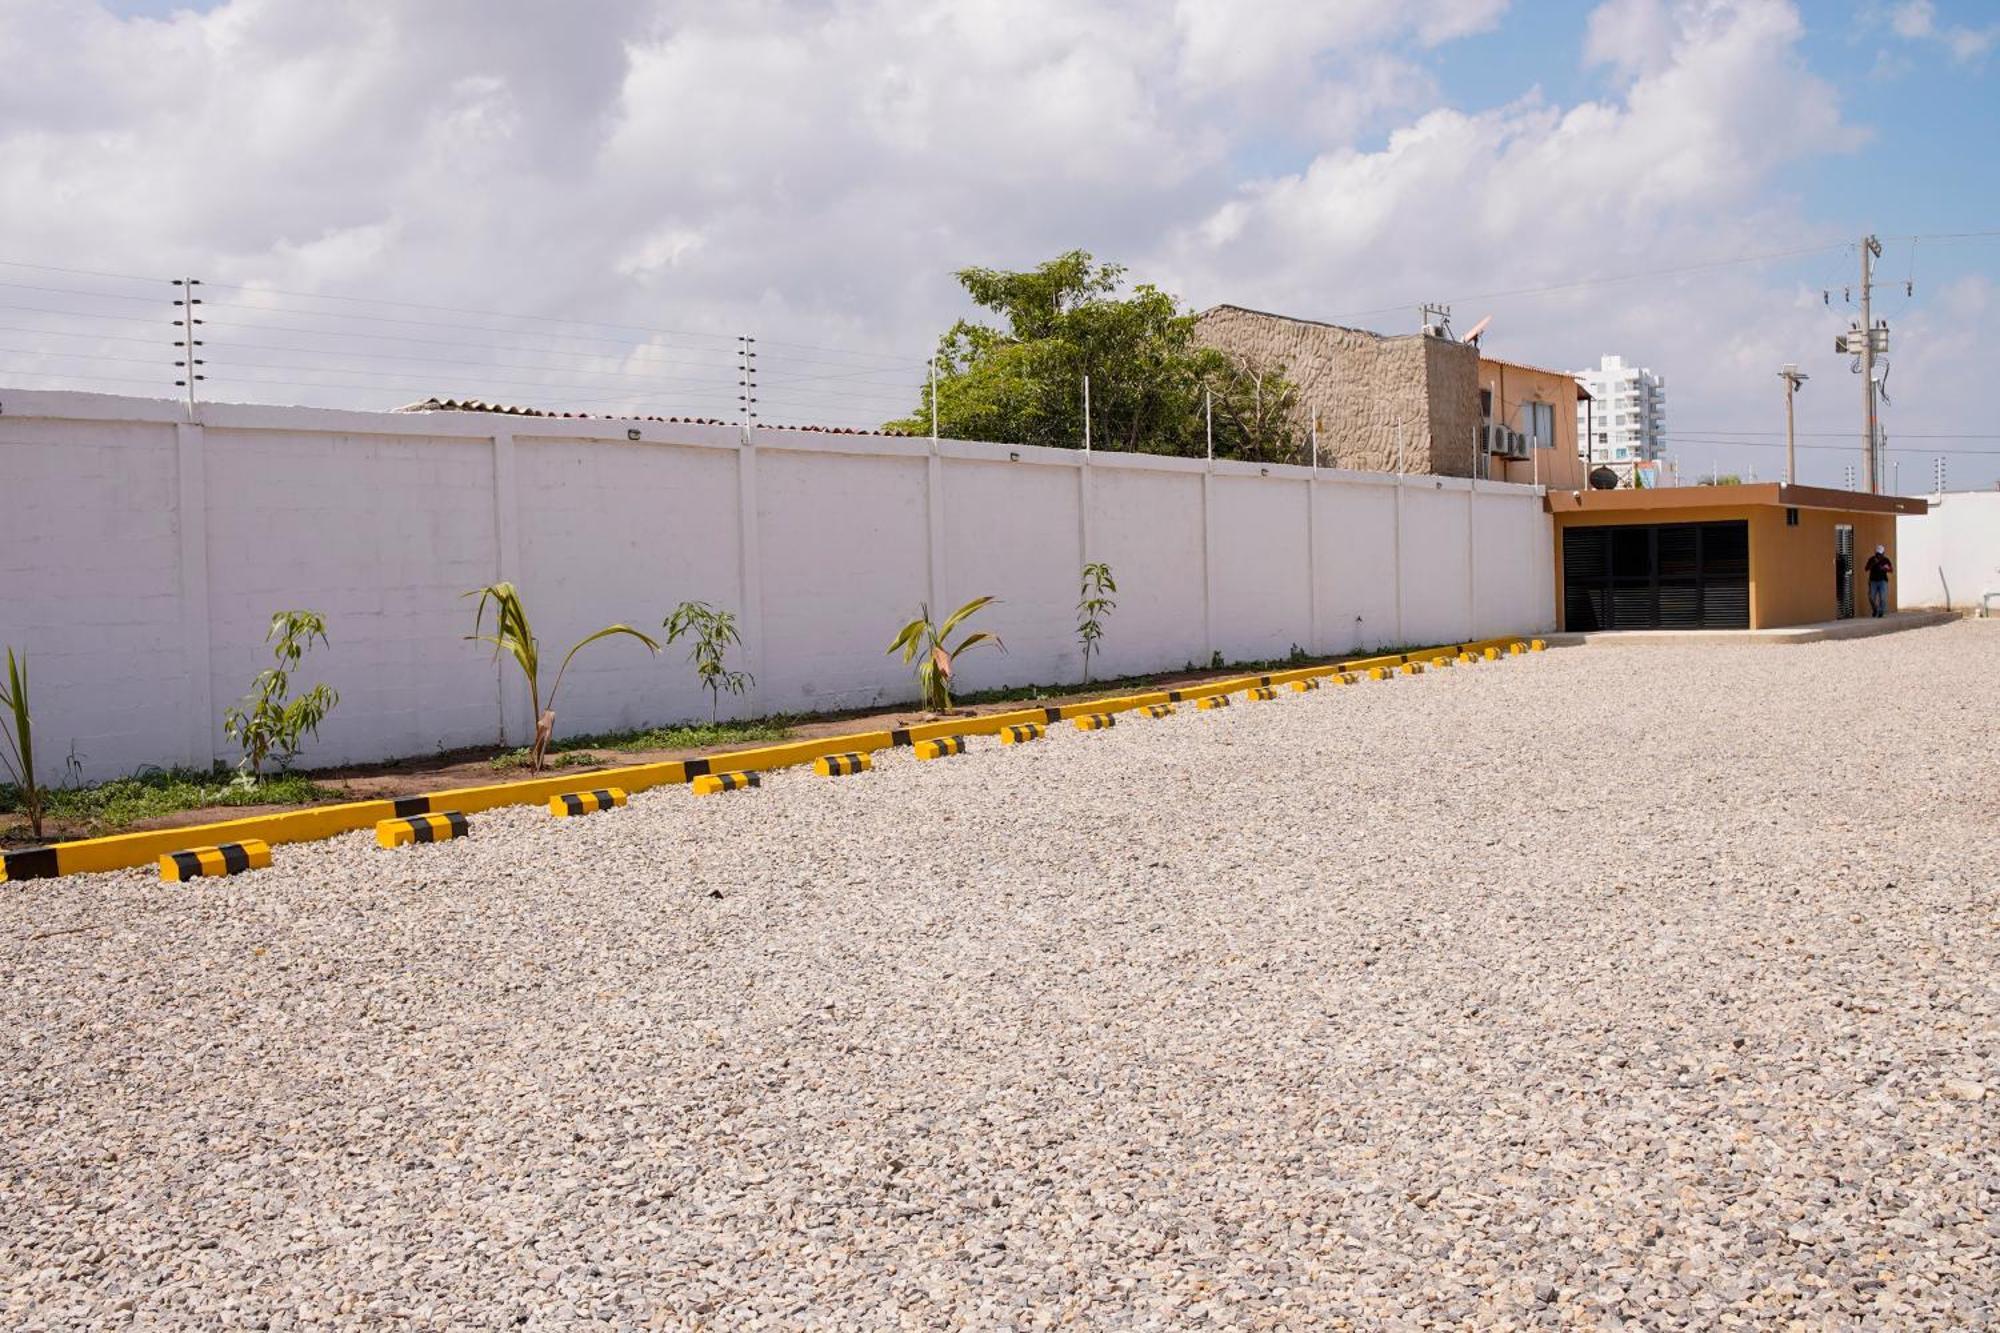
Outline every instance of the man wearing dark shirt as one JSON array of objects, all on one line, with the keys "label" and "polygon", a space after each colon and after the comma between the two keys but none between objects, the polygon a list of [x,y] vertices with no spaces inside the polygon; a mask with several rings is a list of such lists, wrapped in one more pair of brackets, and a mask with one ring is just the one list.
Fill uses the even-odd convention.
[{"label": "man wearing dark shirt", "polygon": [[1869,601],[1873,616],[1879,618],[1885,616],[1888,593],[1888,579],[1894,568],[1883,545],[1877,545],[1874,553],[1865,564]]}]

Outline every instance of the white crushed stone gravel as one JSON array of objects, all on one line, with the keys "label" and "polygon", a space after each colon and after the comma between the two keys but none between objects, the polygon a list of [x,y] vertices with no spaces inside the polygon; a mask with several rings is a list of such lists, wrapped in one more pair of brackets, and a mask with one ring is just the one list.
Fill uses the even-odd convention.
[{"label": "white crushed stone gravel", "polygon": [[898,751],[858,778],[770,774],[762,790],[700,800],[679,789],[635,794],[627,810],[559,822],[534,809],[482,814],[470,840],[389,853],[364,834],[279,850],[273,870],[175,887],[141,871],[0,889],[5,1068],[0,1090],[0,1322],[11,1328],[193,1327],[610,1328],[1617,1326],[1977,1327],[1995,1322],[2000,1243],[2000,624],[1964,623],[1881,638],[1790,647],[1583,648],[1116,727],[921,764]]}]

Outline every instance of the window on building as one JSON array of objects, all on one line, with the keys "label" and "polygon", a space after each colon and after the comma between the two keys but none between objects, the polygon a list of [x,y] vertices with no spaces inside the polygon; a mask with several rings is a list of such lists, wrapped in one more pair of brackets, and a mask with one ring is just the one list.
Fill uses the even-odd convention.
[{"label": "window on building", "polygon": [[1555,410],[1553,404],[1537,402],[1528,402],[1521,405],[1522,433],[1528,437],[1531,447],[1552,449],[1555,445]]},{"label": "window on building", "polygon": [[1490,420],[1492,416],[1492,404],[1493,394],[1491,389],[1481,389],[1479,396],[1481,417]]}]

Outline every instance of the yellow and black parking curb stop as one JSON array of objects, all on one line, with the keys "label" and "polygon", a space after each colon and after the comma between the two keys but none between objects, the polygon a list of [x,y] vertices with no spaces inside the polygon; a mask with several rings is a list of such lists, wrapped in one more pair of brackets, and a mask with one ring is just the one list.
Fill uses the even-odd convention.
[{"label": "yellow and black parking curb stop", "polygon": [[1486,661],[1498,661],[1501,655],[1500,651],[1495,647],[1490,646],[1485,648],[1482,655]]},{"label": "yellow and black parking curb stop", "polygon": [[846,752],[821,756],[813,761],[814,774],[825,777],[857,774],[872,770],[872,759],[866,752]]},{"label": "yellow and black parking curb stop", "polygon": [[1474,665],[1479,659],[1467,652],[1460,652],[1454,660],[1459,665]]},{"label": "yellow and black parking curb stop", "polygon": [[1091,713],[1082,715],[1074,719],[1074,727],[1080,731],[1089,731],[1109,728],[1115,725],[1115,716],[1108,713]]},{"label": "yellow and black parking curb stop", "polygon": [[927,761],[964,754],[966,750],[966,742],[962,736],[947,736],[918,742],[913,746],[915,758],[920,761]]},{"label": "yellow and black parking curb stop", "polygon": [[627,805],[627,793],[618,787],[587,791],[558,794],[550,797],[548,804],[549,813],[556,818],[574,817]]},{"label": "yellow and black parking curb stop", "polygon": [[1144,716],[1153,719],[1158,719],[1175,714],[1176,709],[1173,703],[1156,703],[1144,707],[1141,711]]},{"label": "yellow and black parking curb stop", "polygon": [[470,835],[469,821],[461,811],[447,811],[379,821],[376,826],[377,844],[384,848],[395,848],[416,843],[440,842]]},{"label": "yellow and black parking curb stop", "polygon": [[182,882],[200,877],[234,875],[251,869],[268,868],[271,864],[271,851],[267,842],[254,839],[166,853],[159,857],[160,876],[163,881]]},{"label": "yellow and black parking curb stop", "polygon": [[1268,686],[1261,686],[1245,692],[1245,699],[1252,701],[1268,701],[1276,698],[1276,690]]},{"label": "yellow and black parking curb stop", "polygon": [[1303,693],[1317,690],[1321,688],[1321,681],[1317,678],[1308,677],[1291,683],[1291,689],[1295,692]]},{"label": "yellow and black parking curb stop", "polygon": [[1206,711],[1230,706],[1231,700],[1227,694],[1217,694],[1200,698],[1197,702],[1197,709]]},{"label": "yellow and black parking curb stop", "polygon": [[1046,734],[1045,725],[1036,723],[1008,725],[999,734],[999,740],[1002,745],[1020,744],[1040,739]]},{"label": "yellow and black parking curb stop", "polygon": [[1392,678],[1393,668],[1382,666],[1370,667],[1367,674],[1368,679],[1376,681],[1385,681]]},{"label": "yellow and black parking curb stop", "polygon": [[1509,644],[1507,650],[1510,655],[1520,655],[1525,654],[1528,650],[1527,643],[1516,641]]},{"label": "yellow and black parking curb stop", "polygon": [[1528,645],[1530,652],[1541,652],[1546,650],[1547,646],[1546,641],[1538,638],[1530,641]]},{"label": "yellow and black parking curb stop", "polygon": [[1423,664],[1416,662],[1404,662],[1398,669],[1402,674],[1409,675],[1421,674],[1424,669]]},{"label": "yellow and black parking curb stop", "polygon": [[701,774],[693,778],[690,784],[693,795],[700,797],[710,796],[732,791],[760,788],[761,784],[759,775],[754,772],[741,771],[735,772]]},{"label": "yellow and black parking curb stop", "polygon": [[1429,664],[1430,668],[1435,670],[1448,668],[1453,664],[1452,659],[1448,657],[1440,655],[1430,659]]}]

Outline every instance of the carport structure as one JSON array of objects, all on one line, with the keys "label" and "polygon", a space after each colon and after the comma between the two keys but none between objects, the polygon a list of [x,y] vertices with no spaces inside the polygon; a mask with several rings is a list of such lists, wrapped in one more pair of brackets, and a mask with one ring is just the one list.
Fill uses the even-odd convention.
[{"label": "carport structure", "polygon": [[1896,517],[1926,513],[1925,500],[1767,482],[1743,486],[1549,492],[1544,503],[1554,522],[1556,598],[1562,630],[1761,629],[1845,619],[1867,609],[1860,565],[1877,544],[1895,558]]}]

